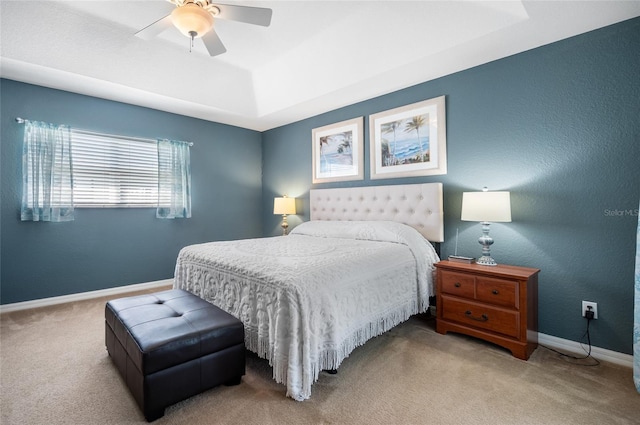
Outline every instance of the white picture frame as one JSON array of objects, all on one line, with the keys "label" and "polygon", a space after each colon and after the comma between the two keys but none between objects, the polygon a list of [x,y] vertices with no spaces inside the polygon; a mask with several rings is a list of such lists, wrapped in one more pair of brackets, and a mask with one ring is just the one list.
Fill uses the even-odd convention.
[{"label": "white picture frame", "polygon": [[369,119],[370,133],[370,157],[371,179],[379,179],[437,175],[447,174],[446,136],[445,95],[405,106],[370,115]]},{"label": "white picture frame", "polygon": [[363,140],[364,118],[359,117],[320,127],[312,130],[312,180],[314,184],[319,183],[354,180],[364,180],[364,144]]}]

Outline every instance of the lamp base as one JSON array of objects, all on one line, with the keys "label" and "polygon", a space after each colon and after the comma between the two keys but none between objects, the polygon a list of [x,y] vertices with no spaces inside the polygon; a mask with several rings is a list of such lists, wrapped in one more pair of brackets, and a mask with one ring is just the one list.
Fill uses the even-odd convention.
[{"label": "lamp base", "polygon": [[282,230],[283,228],[283,236],[286,236],[287,234],[289,225],[288,224],[286,215],[283,215],[283,220],[281,224]]},{"label": "lamp base", "polygon": [[482,228],[482,235],[478,241],[482,248],[482,256],[477,259],[476,263],[480,265],[491,266],[496,266],[497,264],[495,260],[490,256],[490,246],[494,243],[493,239],[489,236],[490,224],[489,222],[481,222]]},{"label": "lamp base", "polygon": [[483,255],[483,256],[477,259],[476,262],[477,264],[487,266],[496,266],[497,264],[495,260],[492,257]]}]

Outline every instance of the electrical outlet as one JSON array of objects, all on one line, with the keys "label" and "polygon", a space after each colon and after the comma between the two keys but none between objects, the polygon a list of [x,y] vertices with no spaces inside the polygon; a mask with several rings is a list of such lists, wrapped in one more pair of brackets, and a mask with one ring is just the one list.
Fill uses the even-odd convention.
[{"label": "electrical outlet", "polygon": [[582,317],[585,317],[585,313],[591,306],[591,312],[592,310],[594,314],[593,319],[598,319],[597,303],[588,301],[582,301]]}]

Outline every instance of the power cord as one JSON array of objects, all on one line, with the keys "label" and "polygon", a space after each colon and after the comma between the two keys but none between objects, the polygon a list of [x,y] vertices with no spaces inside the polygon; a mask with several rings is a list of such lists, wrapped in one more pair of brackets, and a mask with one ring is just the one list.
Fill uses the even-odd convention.
[{"label": "power cord", "polygon": [[[584,334],[582,335],[580,343],[582,348],[585,352],[587,356],[579,357],[564,353],[549,347],[540,344],[540,346],[558,354],[562,357],[567,358],[573,360],[584,360],[590,358],[593,360],[593,363],[588,364],[584,363],[571,363],[576,365],[585,366],[598,366],[601,362],[595,358],[591,356],[592,347],[590,338],[589,327],[591,321],[595,317],[593,312],[589,307],[589,310],[585,312],[585,317],[587,320],[587,326]],[[585,343],[582,341],[586,336],[586,342],[588,345],[588,350],[585,349],[583,345]]]}]

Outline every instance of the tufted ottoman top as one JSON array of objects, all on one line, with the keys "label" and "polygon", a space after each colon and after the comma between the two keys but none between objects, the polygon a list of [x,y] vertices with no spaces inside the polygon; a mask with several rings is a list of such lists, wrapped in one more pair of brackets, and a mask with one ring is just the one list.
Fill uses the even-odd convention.
[{"label": "tufted ottoman top", "polygon": [[244,343],[244,327],[239,320],[215,306],[180,288],[151,294],[123,298],[110,301],[106,304],[105,317],[107,323],[126,350],[135,365],[144,376],[221,350],[240,343]]}]

